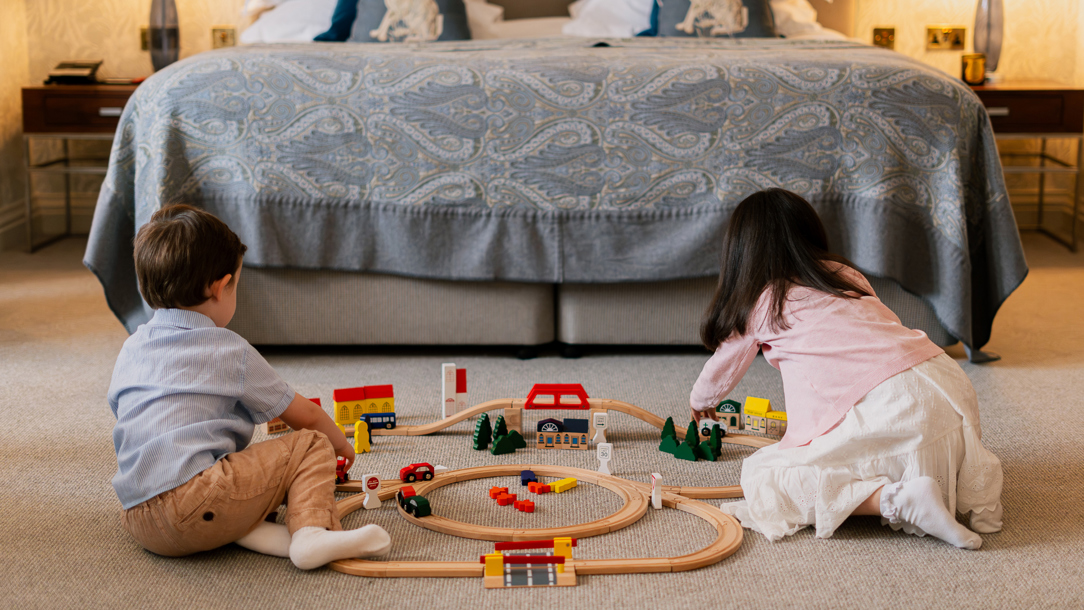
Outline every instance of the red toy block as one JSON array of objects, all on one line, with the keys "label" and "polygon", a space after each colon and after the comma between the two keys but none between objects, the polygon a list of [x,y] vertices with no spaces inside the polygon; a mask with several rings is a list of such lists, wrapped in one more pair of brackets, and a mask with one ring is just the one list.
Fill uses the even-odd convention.
[{"label": "red toy block", "polygon": [[533,513],[535,508],[535,503],[532,501],[528,501],[518,501],[514,503],[514,507],[519,511],[524,512]]},{"label": "red toy block", "polygon": [[508,487],[499,487],[493,486],[489,491],[489,495],[491,499],[497,499],[500,495],[508,492]]},{"label": "red toy block", "polygon": [[548,484],[542,484],[544,485],[540,485],[538,493],[540,494],[553,492],[552,491],[552,487]]},{"label": "red toy block", "polygon": [[498,505],[502,506],[506,506],[512,504],[515,500],[515,496],[511,494],[503,493],[496,498],[496,500]]}]

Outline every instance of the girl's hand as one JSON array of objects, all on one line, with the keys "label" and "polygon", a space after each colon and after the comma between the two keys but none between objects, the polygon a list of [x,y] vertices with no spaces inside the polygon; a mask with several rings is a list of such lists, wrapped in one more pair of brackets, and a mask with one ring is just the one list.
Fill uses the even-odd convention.
[{"label": "girl's hand", "polygon": [[702,418],[706,416],[710,419],[715,421],[719,421],[717,412],[713,409],[708,409],[704,411],[700,411],[691,408],[691,412],[692,420],[698,424],[699,424]]}]

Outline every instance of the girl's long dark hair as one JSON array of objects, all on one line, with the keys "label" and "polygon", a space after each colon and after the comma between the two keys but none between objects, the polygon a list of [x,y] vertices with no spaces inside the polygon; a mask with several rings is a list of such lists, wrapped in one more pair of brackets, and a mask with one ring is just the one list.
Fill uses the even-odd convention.
[{"label": "girl's long dark hair", "polygon": [[825,229],[813,207],[801,197],[783,189],[774,188],[752,194],[739,204],[730,218],[721,256],[721,270],[717,287],[701,324],[701,338],[704,345],[713,351],[733,334],[744,335],[748,329],[750,316],[765,288],[770,290],[770,325],[775,330],[789,328],[782,314],[790,285],[798,285],[846,298],[858,298],[854,295],[869,296],[868,292],[825,264],[831,261],[854,267],[847,259],[829,252]]}]

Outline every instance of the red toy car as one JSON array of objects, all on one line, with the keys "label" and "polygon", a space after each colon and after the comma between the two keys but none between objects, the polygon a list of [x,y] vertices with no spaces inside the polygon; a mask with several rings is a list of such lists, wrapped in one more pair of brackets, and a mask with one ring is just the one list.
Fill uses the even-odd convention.
[{"label": "red toy car", "polygon": [[343,457],[337,457],[336,474],[336,484],[339,485],[343,484],[349,481],[349,477],[346,465],[346,459]]},{"label": "red toy car", "polygon": [[400,469],[400,480],[405,483],[412,483],[420,478],[427,481],[432,479],[435,471],[433,466],[428,463],[416,463]]}]

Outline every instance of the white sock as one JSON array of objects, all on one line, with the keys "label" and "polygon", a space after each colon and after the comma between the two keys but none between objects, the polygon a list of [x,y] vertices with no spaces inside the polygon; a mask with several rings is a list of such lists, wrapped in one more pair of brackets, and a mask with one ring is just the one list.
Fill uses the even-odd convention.
[{"label": "white sock", "polygon": [[994,509],[982,511],[972,511],[970,518],[970,525],[972,530],[981,533],[993,533],[1001,531],[1003,523],[1002,519],[1003,515],[1003,508],[1001,503],[999,502]]},{"label": "white sock", "polygon": [[386,555],[390,549],[391,541],[389,534],[378,525],[370,524],[355,530],[332,531],[317,527],[303,527],[294,533],[289,546],[289,557],[296,567],[303,570],[310,570],[340,559],[373,557]]},{"label": "white sock", "polygon": [[253,531],[235,542],[240,546],[255,552],[278,557],[290,557],[290,551],[291,537],[287,527],[282,524],[262,521]]},{"label": "white sock", "polygon": [[892,523],[906,522],[929,534],[960,548],[977,549],[982,545],[982,538],[957,522],[944,505],[940,489],[935,480],[929,477],[920,477],[914,479],[884,486],[881,497],[880,508],[882,515]]}]

